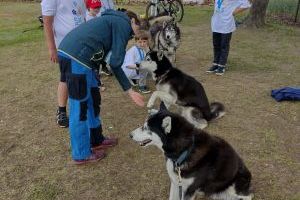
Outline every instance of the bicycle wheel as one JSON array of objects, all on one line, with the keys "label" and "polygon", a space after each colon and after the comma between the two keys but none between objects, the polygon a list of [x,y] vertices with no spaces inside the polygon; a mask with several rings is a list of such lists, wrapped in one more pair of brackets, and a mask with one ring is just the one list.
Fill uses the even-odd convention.
[{"label": "bicycle wheel", "polygon": [[179,0],[171,0],[167,3],[169,4],[168,7],[169,7],[168,10],[170,16],[171,16],[176,20],[174,21],[181,22],[182,20],[184,15],[184,11],[182,2]]}]

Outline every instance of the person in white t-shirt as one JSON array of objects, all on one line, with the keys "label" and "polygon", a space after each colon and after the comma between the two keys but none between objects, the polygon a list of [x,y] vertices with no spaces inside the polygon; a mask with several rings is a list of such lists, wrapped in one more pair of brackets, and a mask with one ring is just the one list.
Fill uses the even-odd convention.
[{"label": "person in white t-shirt", "polygon": [[137,85],[140,92],[146,94],[151,92],[148,88],[146,84],[147,79],[147,75],[148,73],[139,69],[139,66],[142,60],[144,60],[145,55],[149,50],[148,39],[149,37],[146,31],[141,31],[140,34],[136,35],[135,38],[135,45],[130,48],[126,53],[123,64],[122,63],[122,68],[124,72],[133,85],[135,86]]},{"label": "person in white t-shirt", "polygon": [[105,11],[109,9],[111,9],[115,10],[115,6],[113,2],[113,0],[101,0],[101,6],[102,4],[100,11],[99,15],[100,15]]},{"label": "person in white t-shirt", "polygon": [[225,72],[227,60],[229,52],[230,42],[232,36],[232,32],[236,31],[236,25],[234,17],[237,14],[251,7],[250,1],[246,0],[215,0],[214,11],[211,21],[211,25],[213,36],[214,57],[213,64],[206,72],[210,73],[214,73],[218,75],[223,75]]},{"label": "person in white t-shirt", "polygon": [[[84,0],[42,0],[41,5],[42,12],[44,25],[44,29],[46,41],[48,48],[50,59],[52,62],[57,63],[59,62],[57,52],[57,48],[64,37],[72,30],[76,27],[85,22],[86,9],[85,5]],[[58,109],[56,115],[57,120],[56,121],[59,126],[65,128],[69,126],[69,122],[66,111],[66,108],[68,96],[68,89],[67,89],[65,73],[60,68],[60,81],[58,85],[58,89],[57,93],[58,97]]]}]

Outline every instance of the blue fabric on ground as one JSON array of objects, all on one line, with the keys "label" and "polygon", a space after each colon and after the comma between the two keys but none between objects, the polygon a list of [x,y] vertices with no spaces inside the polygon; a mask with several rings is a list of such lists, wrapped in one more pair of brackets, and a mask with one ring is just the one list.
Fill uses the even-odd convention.
[{"label": "blue fabric on ground", "polygon": [[300,88],[298,87],[282,87],[284,88],[276,89],[275,89],[271,91],[271,95],[275,100],[279,102],[282,101],[286,100],[293,101],[299,101],[300,99]]}]

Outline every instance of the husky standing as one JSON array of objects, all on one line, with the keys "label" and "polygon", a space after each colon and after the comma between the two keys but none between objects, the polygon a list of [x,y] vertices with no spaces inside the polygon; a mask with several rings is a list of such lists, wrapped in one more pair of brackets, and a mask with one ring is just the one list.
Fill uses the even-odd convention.
[{"label": "husky standing", "polygon": [[151,26],[150,27],[150,33],[152,41],[152,45],[151,45],[150,49],[156,51],[161,51],[163,52],[165,56],[167,56],[172,63],[175,63],[176,59],[176,51],[179,46],[181,37],[181,33],[179,28],[173,18],[169,16],[162,16],[164,17],[159,17],[149,21]]},{"label": "husky standing", "polygon": [[251,180],[251,174],[240,157],[232,147],[223,139],[209,134],[201,130],[196,128],[182,117],[166,110],[163,103],[159,112],[149,117],[143,126],[138,128],[130,133],[130,137],[142,146],[154,145],[161,149],[166,157],[166,167],[171,183],[169,200],[193,200],[198,192],[199,193],[213,199],[224,200],[251,200],[253,196],[249,191]]},{"label": "husky standing", "polygon": [[151,73],[153,79],[156,83],[156,87],[157,91],[154,91],[148,102],[147,107],[149,108],[153,107],[156,99],[158,98],[162,100],[168,108],[171,104],[181,108],[182,112],[181,115],[185,117],[188,121],[198,128],[203,129],[208,125],[208,121],[222,117],[225,113],[223,104],[216,102],[209,104],[209,102],[202,84],[192,77],[184,73],[180,70],[173,67],[170,61],[161,53],[153,51],[149,51],[145,56],[145,60],[141,62],[140,67],[141,70],[145,70]]}]

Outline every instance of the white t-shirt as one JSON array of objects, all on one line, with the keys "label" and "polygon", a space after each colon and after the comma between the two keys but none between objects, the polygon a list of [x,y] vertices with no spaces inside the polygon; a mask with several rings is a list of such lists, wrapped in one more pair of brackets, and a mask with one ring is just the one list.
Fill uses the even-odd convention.
[{"label": "white t-shirt", "polygon": [[100,15],[105,11],[109,9],[113,9],[114,11],[115,7],[113,1],[114,0],[101,0],[101,6],[99,14]]},{"label": "white t-shirt", "polygon": [[236,27],[234,18],[233,13],[236,8],[247,8],[251,7],[251,5],[248,0],[215,0],[215,4],[214,13],[212,17],[211,24],[212,32],[223,33],[230,33],[236,30]]},{"label": "white t-shirt", "polygon": [[55,40],[56,47],[58,47],[60,43],[67,33],[68,33],[73,29],[85,21],[86,9],[85,5],[84,0],[42,0],[41,5],[42,11],[42,15],[47,16],[54,16],[53,28]]},{"label": "white t-shirt", "polygon": [[123,64],[122,63],[122,68],[127,77],[131,79],[139,79],[141,78],[139,74],[137,74],[135,69],[132,69],[126,67],[129,65],[133,65],[137,63],[141,63],[141,62],[144,58],[145,54],[144,50],[141,49],[136,46],[132,46],[126,53]]},{"label": "white t-shirt", "polygon": [[[96,17],[98,16],[94,16],[90,15],[88,9],[86,12],[86,21],[88,21]],[[99,13],[100,13],[100,12],[99,11]]]}]

